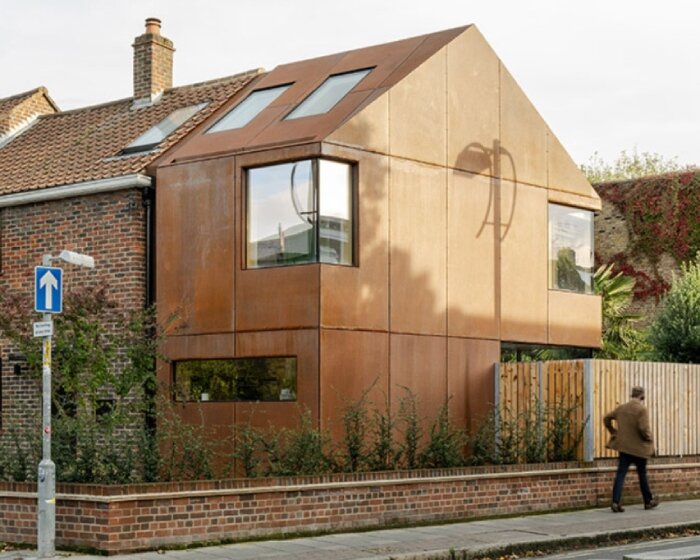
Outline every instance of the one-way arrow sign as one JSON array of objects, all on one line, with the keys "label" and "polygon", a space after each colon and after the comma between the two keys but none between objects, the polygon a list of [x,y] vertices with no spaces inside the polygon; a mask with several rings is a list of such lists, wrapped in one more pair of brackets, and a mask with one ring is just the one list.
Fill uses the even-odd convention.
[{"label": "one-way arrow sign", "polygon": [[49,267],[37,266],[35,269],[35,310],[44,313],[62,313],[62,269],[57,267]]}]

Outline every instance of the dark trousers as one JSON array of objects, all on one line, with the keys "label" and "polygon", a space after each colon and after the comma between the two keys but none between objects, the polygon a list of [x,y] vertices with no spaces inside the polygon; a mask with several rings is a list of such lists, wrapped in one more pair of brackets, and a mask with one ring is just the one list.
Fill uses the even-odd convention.
[{"label": "dark trousers", "polygon": [[652,498],[652,494],[649,486],[646,467],[647,463],[647,459],[620,452],[619,457],[618,466],[613,489],[613,496],[612,501],[619,504],[621,499],[624,481],[630,465],[634,463],[638,475],[640,488],[645,504],[651,503]]}]

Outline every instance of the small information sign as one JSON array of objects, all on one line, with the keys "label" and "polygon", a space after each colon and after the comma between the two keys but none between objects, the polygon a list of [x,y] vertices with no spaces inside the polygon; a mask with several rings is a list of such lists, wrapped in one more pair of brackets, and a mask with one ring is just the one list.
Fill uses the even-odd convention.
[{"label": "small information sign", "polygon": [[33,322],[33,337],[44,337],[53,335],[53,321],[44,321],[40,322]]}]

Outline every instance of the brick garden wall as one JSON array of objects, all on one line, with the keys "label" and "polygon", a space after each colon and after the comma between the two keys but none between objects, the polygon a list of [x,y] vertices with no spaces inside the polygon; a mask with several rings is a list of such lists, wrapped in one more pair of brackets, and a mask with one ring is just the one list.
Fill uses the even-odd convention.
[{"label": "brick garden wall", "polygon": [[[92,255],[95,259],[96,267],[93,271],[64,264],[64,294],[81,286],[106,284],[109,288],[108,294],[126,309],[143,309],[146,295],[146,237],[145,214],[141,190],[133,189],[93,195],[14,207],[0,208],[0,290],[18,292],[33,296],[34,267],[41,264],[41,256],[46,253],[55,255],[64,248]],[[0,430],[28,425],[38,413],[41,394],[37,381],[24,374],[22,358],[6,341],[0,338]]]},{"label": "brick garden wall", "polygon": [[[117,486],[58,485],[56,542],[58,547],[89,547],[109,554],[185,544],[236,540],[254,537],[387,526],[428,521],[453,520],[569,508],[604,506],[609,505],[615,462],[608,460],[583,468],[575,464],[498,467],[294,478],[238,480]],[[0,541],[15,543],[36,543],[36,497],[34,484],[0,483]],[[662,500],[696,497],[700,495],[700,462],[695,458],[655,459],[650,462],[649,472],[652,489]],[[630,472],[625,490],[625,502],[640,501],[635,472]]]}]

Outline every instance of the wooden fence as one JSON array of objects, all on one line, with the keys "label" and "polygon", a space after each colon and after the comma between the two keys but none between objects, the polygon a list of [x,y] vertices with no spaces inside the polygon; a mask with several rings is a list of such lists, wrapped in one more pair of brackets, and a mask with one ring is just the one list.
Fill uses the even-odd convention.
[{"label": "wooden fence", "polygon": [[[537,414],[539,410],[551,410],[553,406],[570,412],[571,427],[580,426],[583,430],[583,438],[577,449],[578,458],[585,460],[616,456],[615,452],[605,448],[609,436],[603,424],[603,415],[629,399],[631,388],[638,384],[646,389],[646,404],[649,409],[657,454],[663,456],[700,455],[700,365],[684,364],[603,360],[573,360],[565,361],[497,364],[495,375],[495,394],[501,418],[509,422]],[[541,417],[542,424],[553,421],[551,415]]]}]

